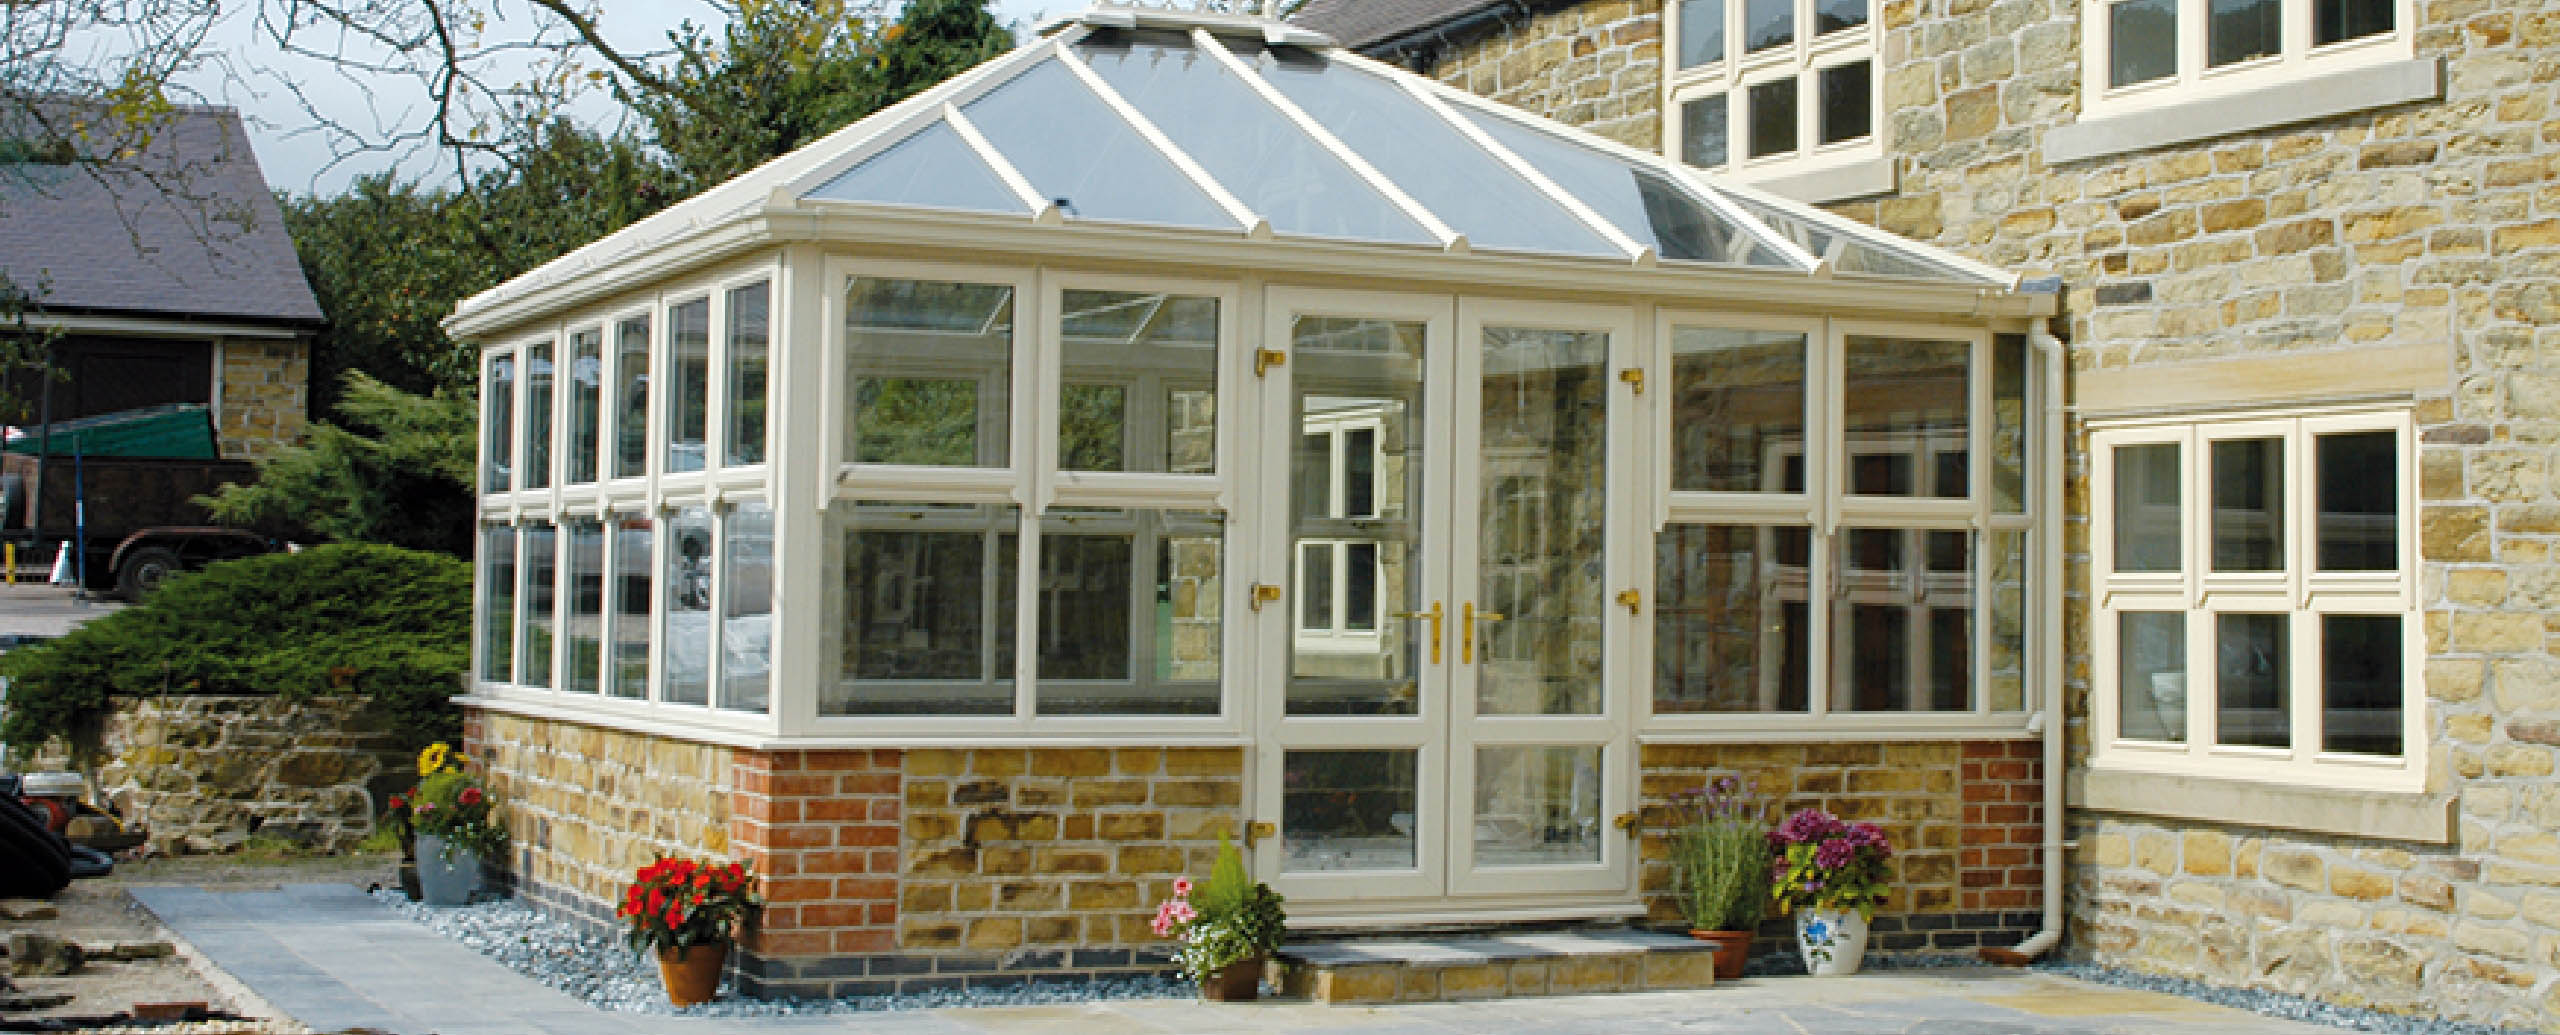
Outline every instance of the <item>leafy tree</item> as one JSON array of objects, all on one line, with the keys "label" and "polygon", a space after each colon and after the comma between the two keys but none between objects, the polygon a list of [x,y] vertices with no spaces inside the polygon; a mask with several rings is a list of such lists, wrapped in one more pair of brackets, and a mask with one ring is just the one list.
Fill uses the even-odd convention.
[{"label": "leafy tree", "polygon": [[257,482],[227,485],[201,501],[222,522],[242,525],[283,524],[301,527],[326,540],[384,543],[464,557],[470,556],[477,413],[470,395],[444,388],[425,396],[404,392],[359,372],[349,372],[338,409],[348,423],[368,434],[327,422],[313,423],[306,443],[289,447],[261,463]]}]

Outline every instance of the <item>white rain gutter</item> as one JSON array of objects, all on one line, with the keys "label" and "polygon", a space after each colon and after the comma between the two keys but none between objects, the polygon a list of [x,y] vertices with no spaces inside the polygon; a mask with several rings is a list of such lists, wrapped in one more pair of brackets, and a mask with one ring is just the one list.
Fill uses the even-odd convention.
[{"label": "white rain gutter", "polygon": [[2055,949],[2063,937],[2065,923],[2064,880],[2067,825],[2063,774],[2066,731],[2062,646],[2062,587],[2063,559],[2060,512],[2065,486],[2063,455],[2067,441],[2063,398],[2065,357],[2061,341],[2051,334],[2049,317],[2032,322],[2026,341],[2044,357],[2043,425],[2051,430],[2043,465],[2047,530],[2043,538],[2044,563],[2040,605],[2047,622],[2041,660],[2046,690],[2044,706],[2033,721],[2042,726],[2042,928],[2011,948],[1984,947],[1978,954],[1986,960],[2007,965],[2023,965]]}]

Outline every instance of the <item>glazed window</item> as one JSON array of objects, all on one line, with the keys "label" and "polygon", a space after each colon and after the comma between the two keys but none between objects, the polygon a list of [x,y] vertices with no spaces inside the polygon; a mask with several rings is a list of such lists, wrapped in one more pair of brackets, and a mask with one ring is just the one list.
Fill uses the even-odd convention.
[{"label": "glazed window", "polygon": [[604,372],[603,331],[590,327],[570,334],[566,369],[567,409],[566,484],[575,485],[591,483],[598,479],[601,408]]},{"label": "glazed window", "polygon": [[722,466],[743,466],[763,463],[769,450],[769,372],[771,341],[769,284],[761,282],[727,292],[726,321],[727,405]]},{"label": "glazed window", "polygon": [[2409,12],[2401,0],[2105,0],[2102,15],[2086,21],[2087,84],[2093,112],[2176,104],[2375,62],[2410,57]]},{"label": "glazed window", "polygon": [[1748,181],[1777,178],[1882,158],[1877,116],[1876,39],[1867,0],[1678,0],[1669,19],[1679,61],[1671,79],[1665,139],[1676,157],[1694,167],[1726,171]]},{"label": "glazed window", "polygon": [[488,388],[484,395],[483,432],[483,492],[506,492],[512,489],[512,473],[515,467],[514,446],[514,427],[518,357],[512,350],[492,352],[488,360]]}]

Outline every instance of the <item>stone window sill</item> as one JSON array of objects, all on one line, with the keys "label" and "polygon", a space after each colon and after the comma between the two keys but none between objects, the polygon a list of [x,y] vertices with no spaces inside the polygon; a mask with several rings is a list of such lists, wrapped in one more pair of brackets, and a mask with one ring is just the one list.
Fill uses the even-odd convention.
[{"label": "stone window sill", "polygon": [[2128,813],[2428,844],[2452,844],[2459,829],[2455,816],[2456,795],[2445,793],[2399,792],[2294,785],[2150,771],[2096,768],[2071,773],[2066,783],[2067,807],[2102,812]]},{"label": "stone window sill", "polygon": [[1809,204],[1822,204],[1893,193],[1897,187],[1897,164],[1891,156],[1879,156],[1802,171],[1774,171],[1758,176],[1733,173],[1720,174],[1715,177],[1741,183],[1778,196]]},{"label": "stone window sill", "polygon": [[2427,57],[2339,71],[2234,94],[2198,96],[2195,101],[2109,115],[2102,111],[2046,132],[2042,145],[2047,165],[2058,165],[2321,119],[2409,102],[2441,99],[2445,91],[2442,59]]}]

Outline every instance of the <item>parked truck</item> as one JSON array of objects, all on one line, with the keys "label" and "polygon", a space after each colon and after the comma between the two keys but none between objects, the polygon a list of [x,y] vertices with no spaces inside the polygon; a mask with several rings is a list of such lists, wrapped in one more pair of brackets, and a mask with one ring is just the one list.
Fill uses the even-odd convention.
[{"label": "parked truck", "polygon": [[207,407],[199,404],[171,404],[93,416],[20,431],[0,446],[0,535],[21,544],[22,556],[51,558],[63,542],[72,543],[72,573],[85,587],[139,601],[170,574],[222,560],[277,551],[285,542],[271,531],[220,526],[195,499],[227,483],[254,481],[257,469],[249,462],[220,459]]}]

